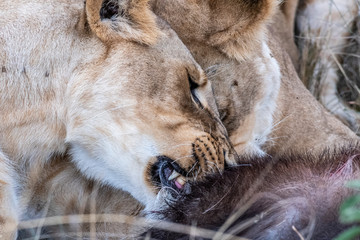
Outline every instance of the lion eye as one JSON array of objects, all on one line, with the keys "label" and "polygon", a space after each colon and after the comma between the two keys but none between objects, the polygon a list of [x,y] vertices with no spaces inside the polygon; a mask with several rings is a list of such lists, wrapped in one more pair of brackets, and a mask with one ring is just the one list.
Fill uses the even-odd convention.
[{"label": "lion eye", "polygon": [[197,95],[196,91],[199,86],[196,82],[193,81],[190,75],[188,75],[188,80],[189,82],[191,95],[193,100],[199,107],[203,109],[203,106],[200,101]]}]

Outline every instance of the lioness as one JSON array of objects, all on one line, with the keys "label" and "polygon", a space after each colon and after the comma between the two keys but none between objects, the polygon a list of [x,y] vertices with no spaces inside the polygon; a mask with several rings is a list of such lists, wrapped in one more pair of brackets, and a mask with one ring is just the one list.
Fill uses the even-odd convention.
[{"label": "lioness", "polygon": [[[273,0],[251,1],[235,0],[227,1],[205,1],[201,2],[185,1],[153,0],[154,11],[160,16],[165,19],[178,34],[200,65],[208,72],[209,78],[213,84],[215,95],[222,121],[227,129],[231,140],[238,154],[244,153],[245,146],[254,145],[259,146],[261,150],[271,154],[291,151],[301,153],[306,150],[315,153],[321,153],[326,147],[332,148],[343,145],[359,140],[354,133],[323,108],[302,84],[288,55],[284,50],[292,51],[294,45],[291,32],[292,27],[288,22],[293,22],[296,3],[291,1],[281,8],[283,12],[277,10],[277,1]],[[268,45],[270,50],[264,51]],[[190,19],[191,24],[185,24]],[[280,66],[279,70],[276,65]]]},{"label": "lioness", "polygon": [[[280,69],[278,63],[272,55],[265,37],[265,25],[272,18],[277,6],[277,1],[239,1],[235,0],[225,1],[181,1],[153,0],[152,4],[154,11],[168,22],[187,46],[195,57],[207,72],[209,78],[213,83],[221,118],[230,133],[230,138],[238,154],[264,155],[263,146],[266,142],[274,124],[273,114],[276,108],[276,102],[280,87],[281,78]],[[180,16],[188,16],[184,19]]]},{"label": "lioness", "polygon": [[27,206],[21,199],[27,188],[22,188],[37,178],[30,174],[38,173],[53,155],[62,155],[68,150],[77,168],[86,177],[115,188],[125,190],[150,209],[155,205],[161,185],[182,189],[187,178],[200,177],[206,173],[223,169],[225,163],[235,164],[235,159],[228,141],[225,129],[219,119],[210,84],[207,80],[204,73],[174,32],[150,11],[147,0],[116,1],[108,0],[69,1],[65,0],[55,1],[47,0],[19,1],[1,1],[0,6],[0,57],[0,146],[5,156],[0,155],[2,168],[0,178],[0,207],[8,210],[0,212],[0,231],[4,234],[4,227],[27,214],[21,207]]},{"label": "lioness", "polygon": [[[301,155],[305,150],[313,153],[315,161],[324,161],[324,165],[328,164],[332,158],[326,159],[317,157],[317,153],[321,153],[328,147],[333,150],[338,145],[345,145],[359,139],[349,129],[324,110],[304,87],[299,79],[287,53],[281,46],[286,45],[289,52],[293,44],[286,17],[290,18],[294,10],[283,5],[282,9],[290,15],[285,15],[276,9],[276,1],[217,1],[205,1],[201,2],[187,1],[173,1],[159,0],[152,2],[155,11],[176,28],[179,35],[184,40],[198,60],[208,71],[213,82],[214,90],[222,119],[231,134],[231,138],[237,143],[236,148],[239,153],[248,153],[263,154],[265,149],[270,153],[295,152]],[[254,116],[259,116],[258,122],[261,126],[261,114],[256,107],[258,102],[264,102],[266,94],[262,94],[263,83],[280,80],[275,78],[267,79],[267,68],[272,76],[280,77],[275,67],[278,63],[281,73],[281,83],[277,98],[275,93],[271,102],[277,107],[266,113],[271,120],[265,124],[270,128],[254,128]],[[54,200],[50,206],[51,211],[50,215],[63,215],[66,208],[66,213],[80,213],[92,211],[90,207],[83,204],[91,199],[90,194],[82,194],[80,198],[83,202],[74,204],[73,199],[78,199],[77,191],[70,190],[64,202]],[[227,52],[225,47],[218,46],[207,41],[208,36],[215,27],[200,23],[212,23],[211,19],[217,19],[221,30],[222,23],[224,29],[235,30],[234,34],[228,33],[236,39],[223,37],[225,46],[232,46],[233,54]],[[100,188],[96,193],[96,202],[95,213],[111,212],[116,213],[122,212],[129,214],[123,206],[117,204],[113,209],[105,202],[110,201],[107,191]],[[56,172],[59,176],[71,173],[73,169],[69,166],[64,168],[64,172]],[[273,34],[265,34],[269,18],[274,20],[268,27]],[[38,198],[34,198],[32,203],[39,203],[40,207],[46,205]],[[72,181],[67,178],[63,183],[62,189],[67,189],[66,184]],[[251,136],[263,136],[262,132],[266,136],[260,141]],[[269,45],[271,52],[258,51],[258,47],[262,50],[267,49],[266,45]],[[218,12],[211,6],[220,6],[223,11]],[[286,164],[290,164],[295,158],[287,158]],[[216,36],[227,33],[220,30]],[[269,162],[271,158],[260,158],[265,161]],[[244,30],[253,31],[251,36]],[[138,214],[138,208],[135,207],[134,214]],[[239,15],[245,21],[238,21]],[[89,184],[84,180],[83,187]],[[234,24],[232,28],[225,24]],[[248,46],[254,51],[247,51]],[[119,234],[124,231],[120,227]],[[55,181],[57,187],[60,181]],[[39,214],[43,208],[38,208]],[[242,42],[241,46],[235,42]],[[107,228],[108,232],[114,231]],[[244,40],[249,36],[250,40]],[[264,131],[257,133],[259,129]]]}]

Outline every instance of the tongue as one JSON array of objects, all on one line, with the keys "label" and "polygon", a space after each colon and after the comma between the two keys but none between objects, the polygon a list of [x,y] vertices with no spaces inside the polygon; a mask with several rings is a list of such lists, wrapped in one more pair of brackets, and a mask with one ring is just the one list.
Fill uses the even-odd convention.
[{"label": "tongue", "polygon": [[175,184],[178,189],[182,189],[184,187],[177,181],[175,181]]}]

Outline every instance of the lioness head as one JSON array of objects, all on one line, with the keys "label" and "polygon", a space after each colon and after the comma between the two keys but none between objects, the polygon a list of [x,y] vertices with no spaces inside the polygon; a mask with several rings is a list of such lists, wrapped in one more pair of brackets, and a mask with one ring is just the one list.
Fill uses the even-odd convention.
[{"label": "lioness head", "polygon": [[227,138],[225,129],[219,119],[211,86],[203,71],[177,36],[165,23],[155,17],[148,8],[146,0],[119,1],[111,0],[87,0],[86,11],[83,28],[83,32],[91,41],[92,46],[88,46],[99,57],[85,64],[75,76],[67,90],[68,108],[67,137],[74,160],[82,171],[87,175],[128,191],[139,200],[147,205],[152,204],[157,193],[162,186],[170,186],[176,189],[182,189],[187,179],[196,179],[210,172],[221,171],[224,167],[225,162],[233,163],[234,159]]},{"label": "lioness head", "polygon": [[[357,142],[359,138],[325,110],[308,91],[301,82],[288,55],[289,52],[296,60],[296,51],[290,31],[293,28],[276,7],[280,1],[274,0],[211,0],[198,1],[186,0],[177,1],[163,0],[153,0],[152,5],[155,12],[169,23],[189,49],[195,59],[208,74],[208,78],[212,83],[221,118],[228,131],[229,137],[236,151],[240,154],[249,153],[253,155],[261,155],[265,152],[272,154],[289,151],[302,152],[306,149],[312,149],[318,153],[328,146],[338,146],[345,145],[349,142]],[[291,5],[288,14],[295,11],[296,1],[282,3]]]},{"label": "lioness head", "polygon": [[207,72],[209,78],[212,82],[217,103],[221,118],[228,131],[232,143],[239,154],[264,155],[263,147],[266,142],[274,124],[273,115],[280,86],[280,70],[277,62],[272,55],[267,43],[266,32],[266,27],[277,8],[278,0],[259,0],[255,1],[243,0],[217,0],[195,1],[187,0],[183,1],[163,0],[152,0],[152,6],[155,12],[169,23],[190,50],[196,60]]}]

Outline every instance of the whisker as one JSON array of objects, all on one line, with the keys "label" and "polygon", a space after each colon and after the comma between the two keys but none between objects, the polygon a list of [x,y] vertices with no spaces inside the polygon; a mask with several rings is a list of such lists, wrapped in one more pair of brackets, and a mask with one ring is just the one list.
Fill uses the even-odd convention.
[{"label": "whisker", "polygon": [[192,172],[199,162],[196,162],[192,167],[187,173],[186,177],[188,177],[188,175]]},{"label": "whisker", "polygon": [[196,173],[195,182],[197,179],[199,174],[202,169],[200,165]]},{"label": "whisker", "polygon": [[[221,173],[222,171],[221,172],[217,164],[213,162],[209,161],[206,163],[209,163],[213,165],[217,168],[218,172]],[[215,173],[215,172],[214,171],[214,173]]]},{"label": "whisker", "polygon": [[182,159],[189,158],[193,158],[193,154],[189,155],[188,155],[177,158],[176,159],[171,162],[174,163]]},{"label": "whisker", "polygon": [[211,170],[212,173],[216,173],[216,172],[213,167],[214,166],[208,165],[207,165]]}]

